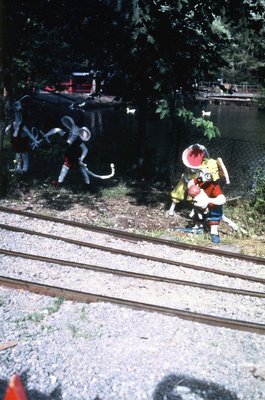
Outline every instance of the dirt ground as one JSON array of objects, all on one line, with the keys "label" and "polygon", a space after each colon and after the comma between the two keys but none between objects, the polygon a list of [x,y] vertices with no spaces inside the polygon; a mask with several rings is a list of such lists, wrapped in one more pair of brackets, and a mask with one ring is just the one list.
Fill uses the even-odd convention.
[{"label": "dirt ground", "polygon": [[0,205],[8,207],[13,207],[27,211],[41,213],[95,225],[119,229],[155,237],[161,237],[192,244],[197,244],[206,247],[218,247],[224,250],[256,256],[265,257],[265,236],[233,231],[226,223],[221,222],[219,229],[221,240],[220,245],[213,245],[207,232],[200,234],[194,234],[178,232],[174,232],[174,228],[191,225],[192,221],[189,217],[191,206],[187,204],[178,205],[172,217],[167,216],[166,212],[170,206],[170,198],[168,189],[160,185],[146,185],[145,182],[126,184],[117,183],[117,186],[95,186],[91,185],[87,188],[81,187],[72,188],[66,185],[59,188],[54,188],[48,183],[34,185],[24,182],[14,188],[4,198],[0,199]]}]

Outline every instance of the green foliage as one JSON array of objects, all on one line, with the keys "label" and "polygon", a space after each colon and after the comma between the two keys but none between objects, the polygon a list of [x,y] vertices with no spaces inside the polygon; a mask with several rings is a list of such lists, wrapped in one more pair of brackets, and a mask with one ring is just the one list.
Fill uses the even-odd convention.
[{"label": "green foliage", "polygon": [[103,188],[101,192],[101,193],[104,198],[113,199],[127,196],[129,192],[129,189],[124,182],[119,182],[117,185],[109,188]]},{"label": "green foliage", "polygon": [[85,307],[83,305],[82,307],[79,311],[80,315],[80,319],[81,321],[85,321],[87,319]]},{"label": "green foliage", "polygon": [[231,28],[224,23],[224,22],[219,15],[217,18],[216,17],[212,23],[212,31],[218,35],[220,37],[226,37],[227,39],[231,39]]},{"label": "green foliage", "polygon": [[[250,237],[254,235],[255,236],[260,236],[264,235],[264,210],[263,213],[260,209],[256,209],[253,203],[247,200],[239,200],[235,206],[235,204],[231,205],[227,204],[225,210],[225,214],[230,218],[236,223],[238,224],[239,228],[239,234]],[[264,248],[263,251],[264,254]]]},{"label": "green foliage", "polygon": [[94,331],[80,331],[80,328],[76,326],[72,323],[71,323],[69,324],[68,325],[68,329],[69,329],[71,333],[73,338],[78,339],[82,338],[80,339],[92,340],[98,338],[102,336],[102,326],[101,324],[98,328],[97,326]]},{"label": "green foliage", "polygon": [[[251,68],[254,68],[255,61],[262,62],[262,48],[264,51],[264,29],[263,25],[265,6],[262,0],[227,1],[220,4],[218,0],[201,2],[197,0],[188,1],[184,0],[158,0],[151,2],[136,0],[122,7],[122,11],[117,13],[112,2],[99,0],[74,2],[66,1],[63,7],[61,0],[55,0],[41,3],[31,0],[14,0],[1,2],[2,28],[0,37],[9,38],[0,44],[1,58],[3,62],[3,80],[18,89],[24,89],[25,82],[50,82],[63,79],[64,75],[77,67],[90,68],[107,68],[112,65],[125,72],[133,88],[141,89],[148,88],[151,93],[157,81],[161,81],[159,93],[174,93],[177,87],[190,88],[194,79],[207,79],[209,75],[209,68],[217,74],[218,68],[228,64],[233,50],[232,45],[236,44],[239,57],[241,52],[241,60],[251,59]],[[251,47],[243,45],[248,31]],[[231,50],[225,54],[225,49]]]},{"label": "green foliage", "polygon": [[11,2],[5,1],[0,3],[1,23],[0,39],[4,37],[6,41],[0,41],[0,54],[2,65],[1,86],[7,87],[9,94],[12,90],[14,97],[18,97],[27,84],[51,84],[65,80],[69,73],[77,68],[82,70],[101,69],[111,65],[122,57],[121,44],[123,37],[126,42],[126,31],[119,21],[119,15],[115,12],[114,8],[99,0],[92,1],[82,0],[75,2],[66,1],[63,5],[61,0],[56,0],[37,3],[32,0],[12,0]]},{"label": "green foliage", "polygon": [[158,101],[158,105],[156,111],[157,115],[158,113],[160,117],[160,119],[164,119],[164,118],[169,116],[169,110],[168,101],[166,99],[162,99]]},{"label": "green foliage", "polygon": [[240,19],[239,17],[236,24],[234,19],[239,11],[231,5],[230,12],[229,24],[231,28],[231,32],[230,45],[220,51],[220,55],[225,62],[224,66],[220,71],[220,76],[222,75],[228,82],[239,83],[246,82],[251,83],[264,82],[265,63],[264,54],[265,48],[264,35],[265,31],[264,27],[265,9],[265,2],[262,0],[244,0],[242,3],[242,8],[239,13]]},{"label": "green foliage", "polygon": [[256,174],[255,194],[255,197],[253,203],[252,201],[252,206],[254,210],[264,217],[265,213],[265,175],[264,170],[259,170]]},{"label": "green foliage", "polygon": [[41,312],[34,312],[16,321],[18,324],[19,325],[24,324],[29,321],[36,323],[38,323],[42,321],[45,317],[45,315]]},{"label": "green foliage", "polygon": [[[210,140],[219,136],[220,136],[220,130],[214,125],[212,121],[201,118],[203,117],[195,118],[193,112],[188,110],[184,107],[179,107],[181,108],[177,108],[175,113],[177,117],[181,118],[186,124],[191,124],[196,128],[205,136]],[[169,112],[169,108],[167,100],[163,99],[159,100],[157,110],[156,108],[156,113],[158,113],[161,119],[166,118],[164,117],[169,117],[170,113]]]},{"label": "green foliage", "polygon": [[[174,120],[176,99],[176,92],[182,90],[185,110],[177,110],[177,116],[194,126],[210,139],[220,135],[218,128],[214,126],[211,121],[188,114],[189,105],[185,103],[185,99],[192,91],[192,85],[195,80],[210,80],[219,78],[222,72],[225,76],[234,73],[234,78],[238,73],[238,66],[241,61],[242,77],[248,77],[251,71],[255,73],[261,67],[261,63],[257,64],[257,57],[258,51],[254,51],[254,43],[262,42],[260,34],[263,28],[257,25],[265,11],[265,3],[247,0],[242,3],[228,1],[221,4],[217,1],[206,1],[203,5],[197,1],[167,1],[159,0],[155,2],[136,1],[132,20],[133,56],[132,63],[134,67],[131,71],[138,88],[149,88],[147,95],[160,99],[155,112],[163,119],[168,117]],[[245,30],[249,33],[244,36]]]},{"label": "green foliage", "polygon": [[[6,88],[16,98],[30,86],[42,86],[64,80],[69,73],[77,68],[83,70],[99,69],[104,71],[117,73],[119,85],[116,94],[142,104],[151,99],[150,103],[157,104],[156,112],[161,119],[169,118],[173,126],[177,117],[182,118],[210,139],[220,135],[218,130],[208,119],[196,118],[188,112],[190,104],[183,102],[184,110],[176,110],[176,94],[179,90],[186,99],[193,91],[194,81],[215,79],[220,77],[220,72],[229,77],[248,80],[251,75],[265,79],[264,44],[264,25],[265,5],[264,0],[254,0],[232,1],[206,0],[202,2],[197,0],[168,0],[121,2],[121,11],[117,12],[116,2],[97,0],[81,0],[77,2],[57,0],[38,2],[34,0],[14,0],[1,2],[0,11],[3,17],[0,37],[9,39],[0,41],[0,54],[2,63],[1,86]],[[139,113],[143,117],[145,110],[144,105]]]},{"label": "green foliage", "polygon": [[53,304],[45,309],[32,313],[16,321],[19,324],[23,324],[28,321],[35,322],[33,323],[38,323],[44,320],[44,318],[48,315],[50,315],[57,312],[64,301],[64,299],[60,297],[57,297],[53,302]]},{"label": "green foliage", "polygon": [[178,117],[179,117],[183,118],[186,123],[189,123],[193,125],[201,131],[203,135],[207,137],[210,140],[218,136],[220,136],[220,132],[218,128],[214,125],[212,121],[206,120],[203,117],[195,118],[192,112],[187,110],[183,107],[182,108],[178,108],[176,112]]},{"label": "green foliage", "polygon": [[63,303],[64,303],[65,299],[62,297],[58,297],[54,299],[53,304],[49,307],[47,307],[48,313],[49,315],[54,313],[58,311]]},{"label": "green foliage", "polygon": [[252,101],[254,105],[261,109],[261,110],[265,110],[265,89],[262,89],[261,93],[257,96],[254,97]]}]

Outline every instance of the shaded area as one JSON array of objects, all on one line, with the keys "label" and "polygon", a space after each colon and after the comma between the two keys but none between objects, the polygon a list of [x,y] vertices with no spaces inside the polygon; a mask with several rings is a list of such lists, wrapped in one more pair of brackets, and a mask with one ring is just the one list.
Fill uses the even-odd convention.
[{"label": "shaded area", "polygon": [[[109,166],[113,161],[116,171],[116,177],[128,181],[145,178],[150,183],[165,183],[170,190],[179,178],[184,169],[181,157],[183,150],[193,143],[199,143],[206,146],[212,158],[221,157],[227,167],[231,180],[231,185],[225,189],[232,193],[232,197],[238,195],[248,195],[254,192],[257,178],[258,171],[264,168],[264,158],[265,144],[251,141],[225,137],[217,138],[211,141],[200,134],[195,134],[187,128],[180,127],[175,136],[180,138],[178,149],[172,147],[172,138],[168,133],[168,127],[166,121],[161,121],[153,115],[148,117],[146,133],[139,137],[138,126],[138,115],[126,114],[125,106],[102,108],[81,109],[70,108],[71,102],[65,103],[63,98],[59,103],[51,104],[46,101],[35,101],[30,113],[31,126],[36,126],[45,132],[54,127],[64,128],[59,121],[64,114],[73,117],[78,126],[87,126],[93,135],[87,145],[88,151],[85,161],[89,169],[99,174],[109,173]],[[63,156],[66,149],[66,139],[54,134],[50,139],[51,143],[42,142],[40,147],[30,152],[30,175],[35,179],[37,184],[42,181],[47,184],[58,177],[63,161]],[[83,179],[80,172],[70,170],[64,182],[64,186],[69,186],[74,192],[80,190]],[[9,139],[6,136],[4,146],[5,156],[7,160],[8,168],[12,168],[14,156],[9,145]],[[95,187],[99,186],[103,187],[109,183],[96,181]],[[223,112],[217,115],[222,122],[226,117]],[[245,112],[249,112],[250,107],[244,107]],[[240,113],[239,116],[238,125],[240,130]],[[173,166],[170,161],[173,156],[174,161]],[[141,160],[140,154],[146,158]]]},{"label": "shaded area", "polygon": [[153,396],[153,400],[184,400],[192,395],[196,395],[196,399],[209,400],[239,400],[236,394],[226,389],[221,385],[206,381],[194,378],[184,375],[176,375],[172,374],[167,376],[158,384],[156,388]]},{"label": "shaded area", "polygon": [[[27,380],[28,380],[26,371],[25,373],[24,371],[20,376],[20,377],[29,400],[61,400],[62,398],[62,392],[60,386],[57,386],[49,395],[45,394],[33,389],[27,390]],[[4,380],[0,380],[0,398],[3,399],[9,383],[9,381]]]},{"label": "shaded area", "polygon": [[[23,372],[20,376],[23,385],[27,396],[27,400],[61,400],[63,399],[61,386],[59,385],[48,395],[34,389],[27,389],[27,386],[28,376],[27,372]],[[9,381],[3,380],[0,379],[0,399],[3,399],[9,383]],[[97,396],[94,400],[101,400],[101,398]]]},{"label": "shaded area", "polygon": [[[82,179],[78,180],[79,171],[72,171],[72,175],[58,188],[52,186],[50,180],[45,182],[35,178],[30,174],[26,176],[16,175],[13,179],[10,185],[8,194],[6,198],[21,201],[27,203],[36,204],[41,203],[44,208],[56,211],[62,211],[71,209],[76,205],[87,206],[91,210],[96,209],[99,204],[109,204],[110,200],[119,202],[121,207],[123,201],[134,206],[144,206],[150,208],[163,208],[165,212],[171,204],[170,194],[170,187],[161,182],[151,184],[140,180],[126,179],[111,179],[102,183],[102,181],[92,178],[90,184],[86,185],[82,183]],[[190,203],[184,201],[177,205],[177,210],[180,211],[187,208],[191,208]]]}]

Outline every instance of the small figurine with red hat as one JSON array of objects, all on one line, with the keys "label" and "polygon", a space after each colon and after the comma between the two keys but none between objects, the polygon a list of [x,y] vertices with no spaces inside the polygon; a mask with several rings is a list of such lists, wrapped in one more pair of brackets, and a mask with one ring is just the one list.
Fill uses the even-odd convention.
[{"label": "small figurine with red hat", "polygon": [[187,168],[192,169],[196,172],[196,176],[189,180],[185,189],[187,198],[192,200],[194,207],[190,215],[193,219],[195,225],[191,228],[185,228],[175,229],[185,232],[197,233],[202,232],[205,222],[207,222],[211,237],[211,241],[216,244],[220,242],[218,227],[223,217],[223,205],[226,202],[226,198],[223,193],[220,185],[222,180],[227,184],[229,184],[229,177],[221,157],[216,160],[210,158],[205,147],[197,144],[188,147],[182,154],[182,161]]},{"label": "small figurine with red hat", "polygon": [[185,160],[184,165],[186,166],[185,170],[176,186],[172,192],[170,193],[172,202],[170,208],[165,215],[173,216],[176,205],[182,201],[185,200],[191,201],[192,199],[188,192],[188,182],[193,179],[197,177],[199,172],[197,168],[205,157],[209,157],[207,149],[203,145],[195,144],[188,147],[183,153],[182,159],[186,160],[186,157],[190,162],[188,167]]},{"label": "small figurine with red hat", "polygon": [[226,202],[226,198],[223,193],[219,183],[221,176],[227,174],[226,170],[223,170],[223,162],[219,159],[216,160],[212,159],[204,159],[199,170],[199,176],[188,183],[188,191],[195,186],[200,190],[198,194],[193,197],[193,202],[196,209],[205,210],[205,213],[207,224],[210,230],[211,241],[216,244],[220,242],[220,239],[218,231],[218,227],[223,217],[223,206]]}]

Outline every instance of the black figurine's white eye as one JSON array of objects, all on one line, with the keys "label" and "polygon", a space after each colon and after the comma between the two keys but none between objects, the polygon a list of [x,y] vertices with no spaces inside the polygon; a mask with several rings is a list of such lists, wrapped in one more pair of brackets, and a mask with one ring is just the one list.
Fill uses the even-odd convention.
[{"label": "black figurine's white eye", "polygon": [[211,181],[213,180],[212,178],[212,174],[208,172],[204,171],[201,171],[199,175],[199,179],[203,182]]},{"label": "black figurine's white eye", "polygon": [[209,181],[207,180],[212,180],[212,175],[209,173],[205,173],[205,175],[204,175],[206,180]]}]

